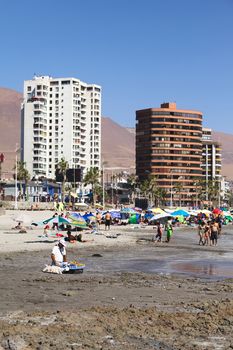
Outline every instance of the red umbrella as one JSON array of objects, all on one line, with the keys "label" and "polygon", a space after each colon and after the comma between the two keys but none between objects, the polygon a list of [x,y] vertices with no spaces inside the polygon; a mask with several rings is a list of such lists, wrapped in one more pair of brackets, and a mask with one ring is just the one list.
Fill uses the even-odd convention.
[{"label": "red umbrella", "polygon": [[217,214],[217,215],[221,213],[221,210],[219,208],[215,208],[214,210],[213,208],[213,214]]}]

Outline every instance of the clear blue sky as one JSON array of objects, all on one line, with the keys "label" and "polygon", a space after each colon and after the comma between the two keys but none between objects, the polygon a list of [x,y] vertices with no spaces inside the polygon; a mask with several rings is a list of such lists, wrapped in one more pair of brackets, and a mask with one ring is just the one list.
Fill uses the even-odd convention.
[{"label": "clear blue sky", "polygon": [[123,126],[135,126],[135,110],[152,107],[159,107],[160,103],[167,101],[176,101],[178,108],[201,110],[204,114],[204,124],[216,130],[233,133],[233,0],[42,0],[38,1],[20,0],[2,0],[0,15],[0,40],[1,44],[0,63],[0,86],[23,91],[23,81],[32,78],[34,74],[49,75],[54,77],[73,76],[86,82],[100,84],[103,90],[103,115],[110,117]]}]

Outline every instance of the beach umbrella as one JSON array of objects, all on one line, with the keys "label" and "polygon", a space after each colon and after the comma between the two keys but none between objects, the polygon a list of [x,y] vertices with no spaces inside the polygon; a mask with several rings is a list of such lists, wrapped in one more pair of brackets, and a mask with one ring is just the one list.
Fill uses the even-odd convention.
[{"label": "beach umbrella", "polygon": [[103,207],[103,205],[99,204],[96,203],[95,206],[95,208],[100,209],[104,208]]},{"label": "beach umbrella", "polygon": [[225,212],[228,212],[228,208],[224,207],[221,207],[220,209]]},{"label": "beach umbrella", "polygon": [[231,222],[232,220],[233,222],[233,219],[231,215],[227,215],[223,216],[226,217],[224,218]]},{"label": "beach umbrella", "polygon": [[156,208],[151,208],[150,211],[151,211],[155,214],[160,214],[165,213],[164,210],[158,207]]},{"label": "beach umbrella", "polygon": [[232,217],[232,214],[230,212],[224,211],[220,214],[225,217],[227,217],[225,216]]},{"label": "beach umbrella", "polygon": [[198,212],[194,210],[193,210],[189,212],[190,216],[197,216],[198,214]]},{"label": "beach umbrella", "polygon": [[174,210],[175,209],[171,210],[173,209],[167,209],[167,208],[163,210],[166,214],[167,213],[171,214]]},{"label": "beach umbrella", "polygon": [[142,209],[137,207],[134,207],[133,210],[140,213],[142,212]]},{"label": "beach umbrella", "polygon": [[43,224],[53,223],[64,224],[68,224],[70,223],[69,220],[63,217],[59,216],[54,216],[56,217],[52,217],[43,221]]},{"label": "beach umbrella", "polygon": [[71,212],[70,214],[69,212],[69,219],[70,217],[76,219],[81,219],[84,217],[79,213],[75,212]]},{"label": "beach umbrella", "polygon": [[76,209],[85,210],[89,207],[88,204],[84,203],[80,203],[76,202],[74,205]]},{"label": "beach umbrella", "polygon": [[190,216],[190,213],[184,210],[180,209],[178,210],[176,210],[170,214],[173,216],[178,216],[176,217],[181,216],[186,217]]},{"label": "beach umbrella", "polygon": [[172,215],[165,213],[160,213],[162,214],[158,214],[154,215],[151,219],[148,220],[151,221],[160,221],[162,219],[168,219],[166,220],[173,218]]},{"label": "beach umbrella", "polygon": [[87,224],[86,220],[85,220],[81,214],[75,212],[71,212],[73,213],[70,213],[69,217],[70,225],[72,225],[76,227],[82,228],[86,228],[88,227]]},{"label": "beach umbrella", "polygon": [[78,227],[83,229],[88,228],[86,221],[82,218],[83,219],[76,219],[70,218],[69,224],[73,226]]},{"label": "beach umbrella", "polygon": [[59,216],[54,216],[56,217],[51,217],[43,221],[37,222],[33,222],[32,225],[37,226],[42,226],[47,224],[50,223],[50,224],[57,223],[58,225],[65,224],[67,225],[70,224],[70,221],[67,219],[63,217]]},{"label": "beach umbrella", "polygon": [[121,213],[135,214],[136,213],[134,209],[132,208],[123,208],[121,211]]},{"label": "beach umbrella", "polygon": [[96,216],[95,218],[94,214],[90,213],[89,214],[85,214],[81,217],[83,217],[85,221],[91,222],[95,221],[94,222],[96,221]]},{"label": "beach umbrella", "polygon": [[155,215],[151,212],[146,212],[144,216],[144,218],[149,220]]},{"label": "beach umbrella", "polygon": [[211,213],[212,212],[206,209],[202,209],[204,210],[201,210],[198,212],[203,213],[207,216],[209,216]]},{"label": "beach umbrella", "polygon": [[121,219],[121,215],[120,211],[119,211],[113,210],[115,211],[110,211],[110,212],[112,219]]},{"label": "beach umbrella", "polygon": [[140,214],[138,213],[131,215],[129,219],[129,224],[138,224],[140,219]]},{"label": "beach umbrella", "polygon": [[176,216],[176,217],[180,223],[183,223],[184,221],[185,220],[183,215],[179,216]]},{"label": "beach umbrella", "polygon": [[220,215],[222,211],[218,208],[214,208],[216,209],[213,209],[213,214],[219,215],[219,213]]}]

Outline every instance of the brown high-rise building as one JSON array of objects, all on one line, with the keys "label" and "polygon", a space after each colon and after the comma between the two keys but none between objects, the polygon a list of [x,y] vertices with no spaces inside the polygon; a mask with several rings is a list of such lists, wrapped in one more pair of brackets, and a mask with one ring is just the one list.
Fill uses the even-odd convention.
[{"label": "brown high-rise building", "polygon": [[197,198],[198,180],[202,178],[202,170],[201,166],[202,160],[202,113],[197,111],[176,109],[176,103],[163,103],[160,108],[153,108],[136,111],[136,173],[140,181],[143,180],[150,174],[156,176],[158,186],[166,191],[166,203],[172,205],[191,205],[195,203]]}]

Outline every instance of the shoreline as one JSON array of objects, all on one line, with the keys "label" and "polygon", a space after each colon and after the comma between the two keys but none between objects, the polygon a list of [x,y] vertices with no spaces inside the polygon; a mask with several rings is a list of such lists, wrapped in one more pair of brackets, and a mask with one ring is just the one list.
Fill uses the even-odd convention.
[{"label": "shoreline", "polygon": [[[205,259],[215,266],[222,259],[232,261],[232,247],[233,227],[224,228],[225,233],[216,247],[198,247],[198,237],[196,229],[175,229],[173,240],[169,243],[156,244],[152,242],[153,228],[147,229],[112,228],[110,234],[118,231],[122,234],[116,238],[107,238],[103,235],[94,235],[94,243],[69,243],[67,248],[69,260],[76,259],[87,264],[83,274],[69,274],[57,275],[42,272],[43,265],[50,262],[50,253],[54,243],[34,243],[38,238],[39,233],[34,231],[28,234],[16,236],[15,242],[3,242],[3,249],[0,255],[0,350],[14,349],[19,350],[77,349],[104,350],[114,349],[119,350],[149,350],[153,349],[170,350],[212,350],[233,349],[232,331],[233,325],[233,277],[221,280],[205,279],[197,272],[197,277],[173,273],[174,263],[192,262],[196,267]],[[5,239],[9,240],[17,234],[9,235]],[[4,234],[0,229],[1,241]],[[142,238],[140,242],[136,244],[137,238]]]}]

